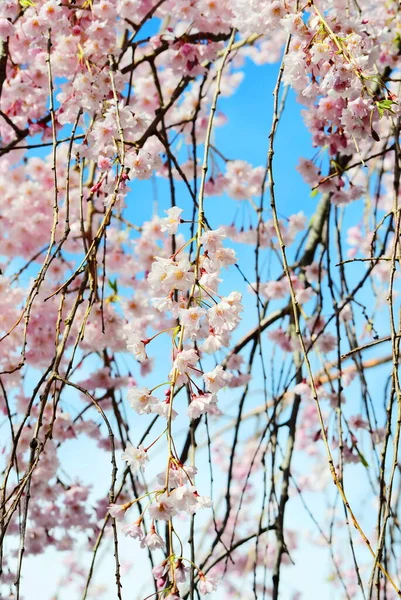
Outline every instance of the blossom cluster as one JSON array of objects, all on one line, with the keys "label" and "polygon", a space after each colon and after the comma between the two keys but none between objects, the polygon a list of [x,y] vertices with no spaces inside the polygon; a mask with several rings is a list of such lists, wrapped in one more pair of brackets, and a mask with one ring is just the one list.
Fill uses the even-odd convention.
[{"label": "blossom cluster", "polygon": [[[160,401],[154,393],[155,389],[132,387],[128,389],[127,397],[133,410],[139,415],[154,414],[167,420],[167,442],[171,439],[171,422],[178,414],[173,405],[177,406],[176,391],[181,386],[187,386],[190,399],[187,414],[191,420],[198,419],[204,414],[219,415],[217,393],[234,379],[220,364],[211,371],[203,372],[198,366],[201,352],[214,353],[223,346],[228,346],[231,333],[239,323],[242,309],[241,294],[232,291],[228,296],[220,296],[218,292],[221,270],[235,263],[236,259],[235,252],[222,244],[226,236],[223,229],[201,231],[204,227],[202,221],[199,226],[201,234],[196,240],[196,251],[193,261],[186,249],[188,242],[181,245],[172,256],[155,255],[147,277],[147,282],[155,309],[164,314],[169,314],[174,326],[156,333],[151,338],[141,339],[140,333],[131,322],[127,340],[127,347],[139,362],[148,362],[148,347],[158,335],[170,334],[172,341],[172,363],[167,383],[168,387],[164,401]],[[147,493],[150,501],[145,513],[151,520],[149,532],[146,536],[141,527],[144,514],[135,522],[124,526],[125,534],[140,540],[142,546],[151,550],[165,549],[165,542],[157,531],[155,523],[162,521],[172,522],[173,518],[180,514],[192,515],[201,508],[211,508],[211,500],[199,494],[194,483],[196,468],[181,463],[178,457],[170,450],[165,473],[161,473],[157,479],[161,489]],[[188,569],[183,566],[181,558],[174,562],[170,560],[174,555],[170,539],[168,560],[153,570],[158,586],[171,594],[178,592],[176,584],[185,582]],[[122,456],[134,475],[143,470],[149,460],[148,449],[141,445],[135,447],[129,444]],[[178,232],[182,211],[178,206],[166,210],[167,216],[159,221],[160,232],[180,240]],[[206,594],[216,589],[216,583],[212,577],[207,578],[197,566],[200,593]],[[109,513],[114,519],[124,514],[135,503],[135,499],[131,502],[110,506]],[[237,376],[235,386],[246,382],[247,378],[239,381]],[[202,378],[202,387],[195,381]],[[160,443],[159,438],[153,443]]]}]

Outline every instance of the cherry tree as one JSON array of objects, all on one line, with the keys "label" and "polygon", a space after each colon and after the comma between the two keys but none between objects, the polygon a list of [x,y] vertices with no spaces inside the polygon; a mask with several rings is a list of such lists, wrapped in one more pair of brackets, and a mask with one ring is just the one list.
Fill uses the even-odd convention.
[{"label": "cherry tree", "polygon": [[[35,600],[30,565],[48,564],[36,577],[48,580],[56,598],[155,599],[235,598],[266,599],[314,597],[388,599],[401,597],[401,569],[399,561],[401,484],[399,454],[401,423],[399,264],[400,256],[400,2],[365,0],[2,0],[0,7],[0,285],[2,301],[0,323],[1,484],[0,489],[0,597]],[[221,107],[237,101],[250,65],[268,69],[273,108],[256,115],[266,145],[261,165],[243,160],[243,142]],[[297,98],[303,118],[284,144],[290,149],[305,126],[314,149],[291,168],[277,140]],[[298,182],[304,210],[299,211],[274,183],[283,171]],[[296,575],[317,547],[325,560],[325,570],[314,569],[313,585]],[[220,132],[231,127],[230,156],[220,143]],[[252,99],[242,112],[254,112]]]}]

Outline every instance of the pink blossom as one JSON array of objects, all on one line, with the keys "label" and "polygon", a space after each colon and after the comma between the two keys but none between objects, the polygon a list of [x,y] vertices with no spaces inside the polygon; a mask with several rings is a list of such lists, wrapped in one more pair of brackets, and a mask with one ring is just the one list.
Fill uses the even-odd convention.
[{"label": "pink blossom", "polygon": [[301,158],[299,161],[299,165],[297,169],[301,174],[307,183],[313,186],[317,185],[319,178],[319,172],[317,168],[311,160]]},{"label": "pink blossom", "polygon": [[187,350],[182,350],[179,352],[177,354],[173,364],[173,369],[177,370],[179,374],[184,374],[188,371],[190,367],[195,365],[199,360],[199,356],[195,349],[192,348]]},{"label": "pink blossom", "polygon": [[170,520],[172,516],[176,513],[175,502],[164,494],[158,496],[156,501],[149,507],[149,513],[152,519],[159,520]]},{"label": "pink blossom", "polygon": [[205,250],[214,253],[222,247],[222,241],[226,238],[226,234],[223,227],[218,229],[205,231],[202,235],[200,241]]},{"label": "pink blossom", "polygon": [[145,538],[141,540],[141,547],[147,547],[152,551],[158,549],[163,549],[166,545],[161,537],[156,531],[155,526],[151,526],[149,533],[145,537]]},{"label": "pink blossom", "polygon": [[216,305],[209,309],[208,316],[210,325],[215,332],[219,333],[225,330],[230,331],[234,329],[238,324],[240,320],[240,312],[242,311],[241,296],[238,292],[233,292],[227,297],[223,297],[221,301]]},{"label": "pink blossom", "polygon": [[122,460],[126,461],[128,466],[130,466],[131,471],[134,475],[140,470],[144,470],[145,464],[149,459],[146,451],[142,444],[136,448],[128,442],[125,450],[121,456]]},{"label": "pink blossom", "polygon": [[206,315],[206,310],[198,307],[192,307],[187,309],[179,309],[178,313],[180,320],[181,325],[185,328],[186,333],[190,335],[195,333],[200,329],[201,323],[201,318]]},{"label": "pink blossom", "polygon": [[161,219],[161,229],[164,233],[165,230],[170,236],[177,233],[178,226],[181,220],[180,216],[183,211],[179,208],[175,206],[165,211],[168,216],[165,218]]},{"label": "pink blossom", "polygon": [[187,259],[182,259],[177,262],[170,259],[165,259],[160,257],[156,257],[156,261],[152,265],[151,273],[148,276],[148,280],[155,292],[161,292],[166,294],[169,294],[171,290],[176,290],[187,291],[193,283],[194,275]]},{"label": "pink blossom", "polygon": [[[288,291],[289,288],[287,280],[284,278],[278,281],[271,281],[264,283],[260,284],[260,293],[268,299],[277,299],[284,298]],[[256,284],[253,284],[253,289],[256,289]]]},{"label": "pink blossom", "polygon": [[225,386],[226,382],[226,374],[221,365],[217,365],[211,372],[203,374],[203,378],[205,382],[206,387],[208,391],[214,393],[218,391]]},{"label": "pink blossom", "polygon": [[154,406],[158,403],[158,399],[156,397],[152,396],[150,390],[147,388],[130,388],[127,393],[127,397],[129,401],[132,408],[139,414],[149,414],[152,410]]},{"label": "pink blossom", "polygon": [[135,335],[129,335],[127,342],[127,350],[133,353],[135,357],[138,361],[142,363],[142,362],[146,361],[147,357],[146,348],[145,344],[143,340],[138,339],[138,336],[134,334]]},{"label": "pink blossom", "polygon": [[112,518],[116,519],[122,517],[124,514],[126,509],[124,505],[111,504],[108,508],[108,512]]},{"label": "pink blossom", "polygon": [[217,400],[214,394],[209,393],[205,394],[200,392],[197,396],[191,396],[191,401],[188,408],[188,415],[191,419],[195,419],[205,413],[213,411],[213,407],[216,403]]},{"label": "pink blossom", "polygon": [[175,579],[177,583],[185,583],[187,579],[187,575],[190,570],[190,567],[184,565],[183,561],[178,559],[175,565]]},{"label": "pink blossom", "polygon": [[141,541],[144,537],[144,533],[141,527],[141,520],[138,520],[133,523],[127,524],[122,527],[122,529],[125,535],[133,538],[138,539]]},{"label": "pink blossom", "polygon": [[202,595],[206,595],[216,591],[217,588],[219,584],[219,582],[216,578],[209,575],[206,577],[203,573],[199,573],[199,590]]},{"label": "pink blossom", "polygon": [[168,561],[164,561],[160,564],[155,566],[152,570],[153,576],[154,574],[155,579],[159,579],[165,575],[168,570]]}]

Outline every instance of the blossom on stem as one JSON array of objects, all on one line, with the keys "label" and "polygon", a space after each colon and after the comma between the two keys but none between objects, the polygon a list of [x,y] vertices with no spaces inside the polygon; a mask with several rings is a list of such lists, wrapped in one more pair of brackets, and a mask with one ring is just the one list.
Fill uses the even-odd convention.
[{"label": "blossom on stem", "polygon": [[181,218],[180,216],[183,210],[176,206],[174,206],[164,212],[169,216],[161,219],[161,231],[166,232],[170,235],[173,235],[177,233],[178,226],[181,222]]},{"label": "blossom on stem", "polygon": [[132,335],[128,337],[127,344],[127,350],[133,353],[136,359],[141,363],[145,361],[148,357],[146,351],[146,345],[143,340],[140,340],[137,335]]},{"label": "blossom on stem", "polygon": [[131,471],[134,475],[140,470],[144,470],[145,466],[145,463],[149,460],[147,452],[142,444],[136,448],[132,444],[128,442],[125,450],[121,456],[122,460],[126,461],[128,466],[130,466]]},{"label": "blossom on stem", "polygon": [[145,538],[141,540],[141,547],[147,547],[152,551],[157,549],[161,549],[165,547],[165,542],[161,537],[156,531],[154,525],[152,525],[149,532],[145,537]]},{"label": "blossom on stem", "polygon": [[157,398],[153,396],[148,388],[130,388],[127,393],[127,397],[132,407],[139,415],[144,414],[148,414],[152,412],[152,408],[159,402]]},{"label": "blossom on stem", "polygon": [[188,415],[191,419],[198,419],[201,415],[209,412],[213,412],[213,409],[217,402],[217,398],[215,394],[209,393],[200,393],[197,395],[192,395],[190,404],[187,411]]},{"label": "blossom on stem", "polygon": [[203,378],[205,382],[206,389],[210,392],[215,393],[225,386],[227,382],[227,376],[221,365],[217,365],[212,371],[203,374]]},{"label": "blossom on stem", "polygon": [[165,575],[168,570],[169,566],[168,561],[164,560],[161,564],[157,565],[152,569],[152,573],[155,578],[155,579],[159,579]]},{"label": "blossom on stem", "polygon": [[141,540],[144,538],[144,533],[141,527],[141,519],[138,519],[138,520],[132,523],[124,525],[122,528],[122,530],[126,536],[128,536]]},{"label": "blossom on stem", "polygon": [[216,578],[209,575],[207,577],[201,572],[199,572],[199,591],[202,595],[206,595],[216,591],[218,586],[219,582]]},{"label": "blossom on stem", "polygon": [[185,566],[182,560],[178,559],[176,562],[175,567],[175,581],[178,583],[185,583],[187,579],[187,574],[190,570],[190,567]]},{"label": "blossom on stem", "polygon": [[157,497],[157,499],[149,508],[149,513],[152,519],[168,521],[177,512],[174,503],[167,495],[163,494]]},{"label": "blossom on stem", "polygon": [[110,504],[108,508],[108,512],[111,517],[115,519],[120,518],[125,514],[126,509],[125,505],[119,505],[112,503],[114,504]]},{"label": "blossom on stem", "polygon": [[220,333],[224,331],[232,331],[237,326],[240,321],[240,312],[244,309],[241,303],[242,295],[237,292],[231,292],[229,296],[225,297],[216,305],[209,309],[208,313],[209,323],[215,332]]},{"label": "blossom on stem", "polygon": [[180,323],[185,328],[185,332],[189,335],[193,335],[195,337],[201,326],[201,318],[206,315],[206,310],[196,306],[186,309],[180,309],[178,312]]},{"label": "blossom on stem", "polygon": [[194,274],[190,264],[187,258],[181,258],[178,262],[170,258],[168,259],[156,256],[156,260],[152,264],[151,270],[147,278],[150,285],[155,292],[160,292],[167,295],[173,290],[188,291],[194,281]]},{"label": "blossom on stem", "polygon": [[178,373],[182,375],[187,373],[189,368],[195,365],[199,360],[199,356],[195,349],[191,348],[192,349],[185,349],[178,352],[174,361],[173,366],[173,371],[176,369]]}]

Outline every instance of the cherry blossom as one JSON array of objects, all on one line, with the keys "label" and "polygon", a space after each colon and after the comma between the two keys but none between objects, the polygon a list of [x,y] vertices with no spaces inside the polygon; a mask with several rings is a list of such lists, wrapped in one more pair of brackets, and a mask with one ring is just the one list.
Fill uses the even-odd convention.
[{"label": "cherry blossom", "polygon": [[145,448],[141,445],[136,448],[131,444],[128,443],[126,448],[121,457],[127,464],[130,468],[132,473],[135,474],[140,470],[144,470],[145,464],[149,459]]},{"label": "cherry blossom", "polygon": [[154,410],[154,406],[158,403],[158,399],[154,396],[152,396],[150,390],[147,388],[130,388],[127,393],[127,397],[129,401],[132,408],[139,414],[148,414]]},{"label": "cherry blossom", "polygon": [[151,551],[162,548],[166,545],[160,535],[156,531],[155,526],[152,526],[149,533],[141,540],[141,547],[147,547]]}]

